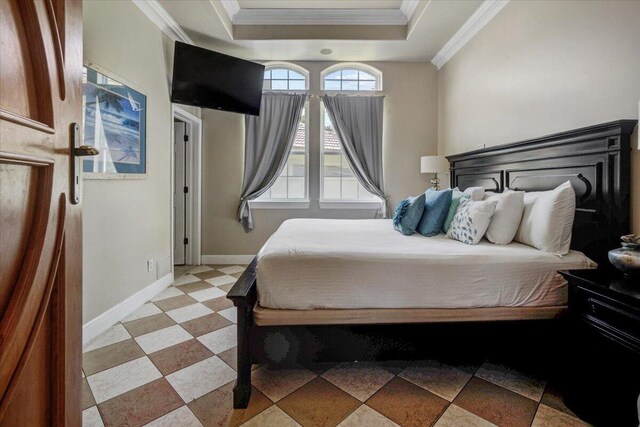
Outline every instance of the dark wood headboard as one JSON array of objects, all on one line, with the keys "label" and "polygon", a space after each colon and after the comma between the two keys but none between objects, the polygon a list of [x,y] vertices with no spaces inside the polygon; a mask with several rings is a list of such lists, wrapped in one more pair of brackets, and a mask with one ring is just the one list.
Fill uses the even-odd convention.
[{"label": "dark wood headboard", "polygon": [[567,180],[571,181],[576,194],[576,213],[573,230],[572,249],[580,250],[603,267],[607,267],[607,250],[620,246],[619,237],[630,232],[630,137],[638,120],[619,120],[533,139],[449,156],[451,185],[462,190],[472,186],[482,186],[488,191],[502,192],[507,187],[515,190],[534,191],[550,190]]}]

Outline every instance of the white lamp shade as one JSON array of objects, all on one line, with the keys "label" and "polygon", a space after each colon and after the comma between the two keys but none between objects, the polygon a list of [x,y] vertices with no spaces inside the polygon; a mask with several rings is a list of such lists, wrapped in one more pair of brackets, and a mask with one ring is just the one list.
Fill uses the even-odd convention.
[{"label": "white lamp shade", "polygon": [[441,156],[421,156],[421,173],[436,173],[447,172],[449,169],[449,163],[447,159]]}]

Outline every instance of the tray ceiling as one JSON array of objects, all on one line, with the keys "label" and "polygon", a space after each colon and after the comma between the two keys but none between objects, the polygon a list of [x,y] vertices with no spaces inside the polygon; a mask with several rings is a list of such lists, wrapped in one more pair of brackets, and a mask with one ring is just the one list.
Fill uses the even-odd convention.
[{"label": "tray ceiling", "polygon": [[245,9],[400,9],[403,0],[236,0],[240,8]]},{"label": "tray ceiling", "polygon": [[[181,30],[197,45],[250,60],[317,61],[405,61],[430,62],[445,46],[450,53],[457,51],[455,40],[472,36],[458,34],[463,26],[477,32],[493,15],[486,19],[480,16],[483,8],[499,10],[497,4],[506,4],[508,0],[449,0],[445,1],[429,0],[247,0],[157,0],[133,0],[136,4],[144,2],[144,8],[153,1],[164,20],[165,14],[172,22],[170,26]],[[325,48],[333,52],[328,55],[320,54]],[[246,17],[254,21],[242,23]],[[326,22],[321,21],[327,17],[332,17]],[[246,12],[245,18],[239,19]]]}]

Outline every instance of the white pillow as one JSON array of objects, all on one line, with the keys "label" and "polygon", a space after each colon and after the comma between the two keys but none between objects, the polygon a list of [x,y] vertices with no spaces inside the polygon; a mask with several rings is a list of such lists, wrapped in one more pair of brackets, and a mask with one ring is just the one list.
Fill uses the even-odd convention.
[{"label": "white pillow", "polygon": [[497,200],[479,201],[474,201],[467,199],[462,199],[447,234],[450,239],[457,240],[467,244],[474,245],[478,243],[484,235],[489,225],[497,204]]},{"label": "white pillow", "polygon": [[485,191],[483,187],[468,187],[464,192],[464,193],[469,195],[470,196],[472,201],[481,201],[483,200],[485,195]]},{"label": "white pillow", "polygon": [[497,200],[497,205],[495,211],[486,232],[486,238],[491,242],[495,244],[505,245],[510,243],[515,237],[520,225],[524,208],[524,197],[525,193],[522,191],[511,191],[502,193],[486,193],[484,200]]},{"label": "white pillow", "polygon": [[524,209],[521,222],[515,240],[534,247],[542,251],[549,252],[560,256],[568,253],[570,248],[572,229],[575,213],[575,193],[569,180],[552,190],[541,192],[527,192],[524,196]]}]

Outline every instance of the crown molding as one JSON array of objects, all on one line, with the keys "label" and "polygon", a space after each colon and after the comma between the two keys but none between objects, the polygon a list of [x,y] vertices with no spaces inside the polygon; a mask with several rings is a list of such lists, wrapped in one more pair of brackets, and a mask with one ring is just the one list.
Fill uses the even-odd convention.
[{"label": "crown molding", "polygon": [[234,25],[406,25],[408,21],[401,9],[240,9],[233,20]]},{"label": "crown molding", "polygon": [[400,7],[400,11],[403,13],[406,18],[407,22],[411,19],[419,3],[419,0],[403,0]]},{"label": "crown molding", "polygon": [[478,8],[451,38],[434,57],[431,61],[439,70],[443,66],[463,47],[483,28],[486,24],[490,22],[510,0],[485,0]]},{"label": "crown molding", "polygon": [[195,44],[192,39],[188,36],[178,24],[160,4],[157,0],[131,0],[157,27],[171,39],[174,41],[179,41],[190,44]]},{"label": "crown molding", "polygon": [[241,10],[240,6],[237,0],[219,0],[219,1],[222,5],[232,23],[234,22],[237,16]]},{"label": "crown molding", "polygon": [[242,9],[237,0],[219,0],[230,20],[235,25],[407,25],[418,5],[420,0],[403,0],[399,9]]}]

